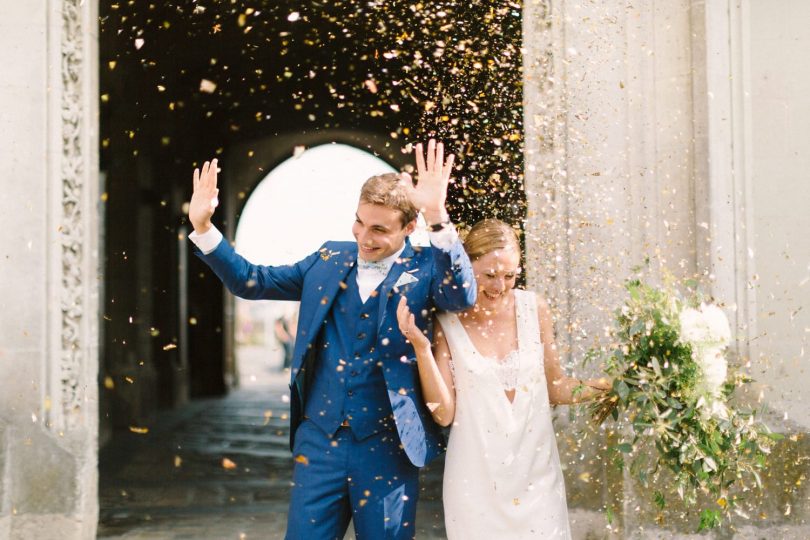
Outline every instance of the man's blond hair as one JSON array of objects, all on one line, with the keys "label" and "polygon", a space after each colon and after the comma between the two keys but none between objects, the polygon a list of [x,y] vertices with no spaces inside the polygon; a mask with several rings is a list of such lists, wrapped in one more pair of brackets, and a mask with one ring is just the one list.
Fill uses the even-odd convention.
[{"label": "man's blond hair", "polygon": [[360,202],[378,205],[400,211],[403,227],[415,219],[418,211],[409,198],[405,186],[396,172],[372,176],[363,184],[360,195]]}]

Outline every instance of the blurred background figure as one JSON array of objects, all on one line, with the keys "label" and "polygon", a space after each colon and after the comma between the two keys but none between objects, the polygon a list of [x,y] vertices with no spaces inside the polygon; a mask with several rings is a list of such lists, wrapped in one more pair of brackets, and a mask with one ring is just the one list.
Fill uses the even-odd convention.
[{"label": "blurred background figure", "polygon": [[290,369],[295,343],[295,336],[297,325],[297,320],[298,310],[296,305],[296,308],[291,316],[282,315],[276,319],[274,326],[274,333],[276,338],[282,349],[283,357],[282,370]]}]

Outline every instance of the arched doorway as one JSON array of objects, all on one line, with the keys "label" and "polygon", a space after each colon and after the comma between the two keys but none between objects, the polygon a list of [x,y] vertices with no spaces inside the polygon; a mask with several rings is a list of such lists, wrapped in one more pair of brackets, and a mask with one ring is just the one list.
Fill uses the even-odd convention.
[{"label": "arched doorway", "polygon": [[[326,240],[352,240],[351,225],[361,184],[371,175],[397,171],[391,164],[355,146],[334,143],[321,145],[308,149],[297,147],[293,155],[281,163],[262,179],[245,203],[236,228],[235,248],[250,261],[261,264],[276,265],[294,262],[313,252]],[[266,301],[248,301],[236,298],[234,302],[234,382],[241,387],[263,385],[280,376],[286,378],[285,368],[294,338],[298,303]],[[418,231],[412,237],[413,243],[426,243],[426,232]]]}]

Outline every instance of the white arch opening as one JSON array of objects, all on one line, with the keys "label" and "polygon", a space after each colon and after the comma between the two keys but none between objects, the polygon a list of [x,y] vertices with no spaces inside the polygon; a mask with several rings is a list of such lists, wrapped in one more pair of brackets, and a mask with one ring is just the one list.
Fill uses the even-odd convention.
[{"label": "white arch opening", "polygon": [[[275,168],[261,181],[246,203],[236,230],[236,250],[253,263],[272,265],[288,264],[298,261],[316,250],[327,240],[353,240],[351,229],[361,186],[366,179],[373,175],[396,171],[389,164],[367,152],[345,144],[327,144],[298,152]],[[294,339],[298,302],[248,301],[237,298],[235,306],[235,354],[240,386],[259,386],[271,383],[275,378],[288,376],[284,368],[284,342],[287,337]],[[427,235],[421,226],[411,237],[413,244],[427,245]]]}]

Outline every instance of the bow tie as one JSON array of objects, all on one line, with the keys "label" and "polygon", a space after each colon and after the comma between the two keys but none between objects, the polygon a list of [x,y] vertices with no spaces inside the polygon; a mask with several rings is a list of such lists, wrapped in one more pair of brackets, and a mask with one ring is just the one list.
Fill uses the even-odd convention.
[{"label": "bow tie", "polygon": [[362,259],[358,258],[357,261],[358,269],[361,270],[374,271],[383,274],[387,274],[391,267],[393,263],[392,262],[370,261],[366,261]]}]

